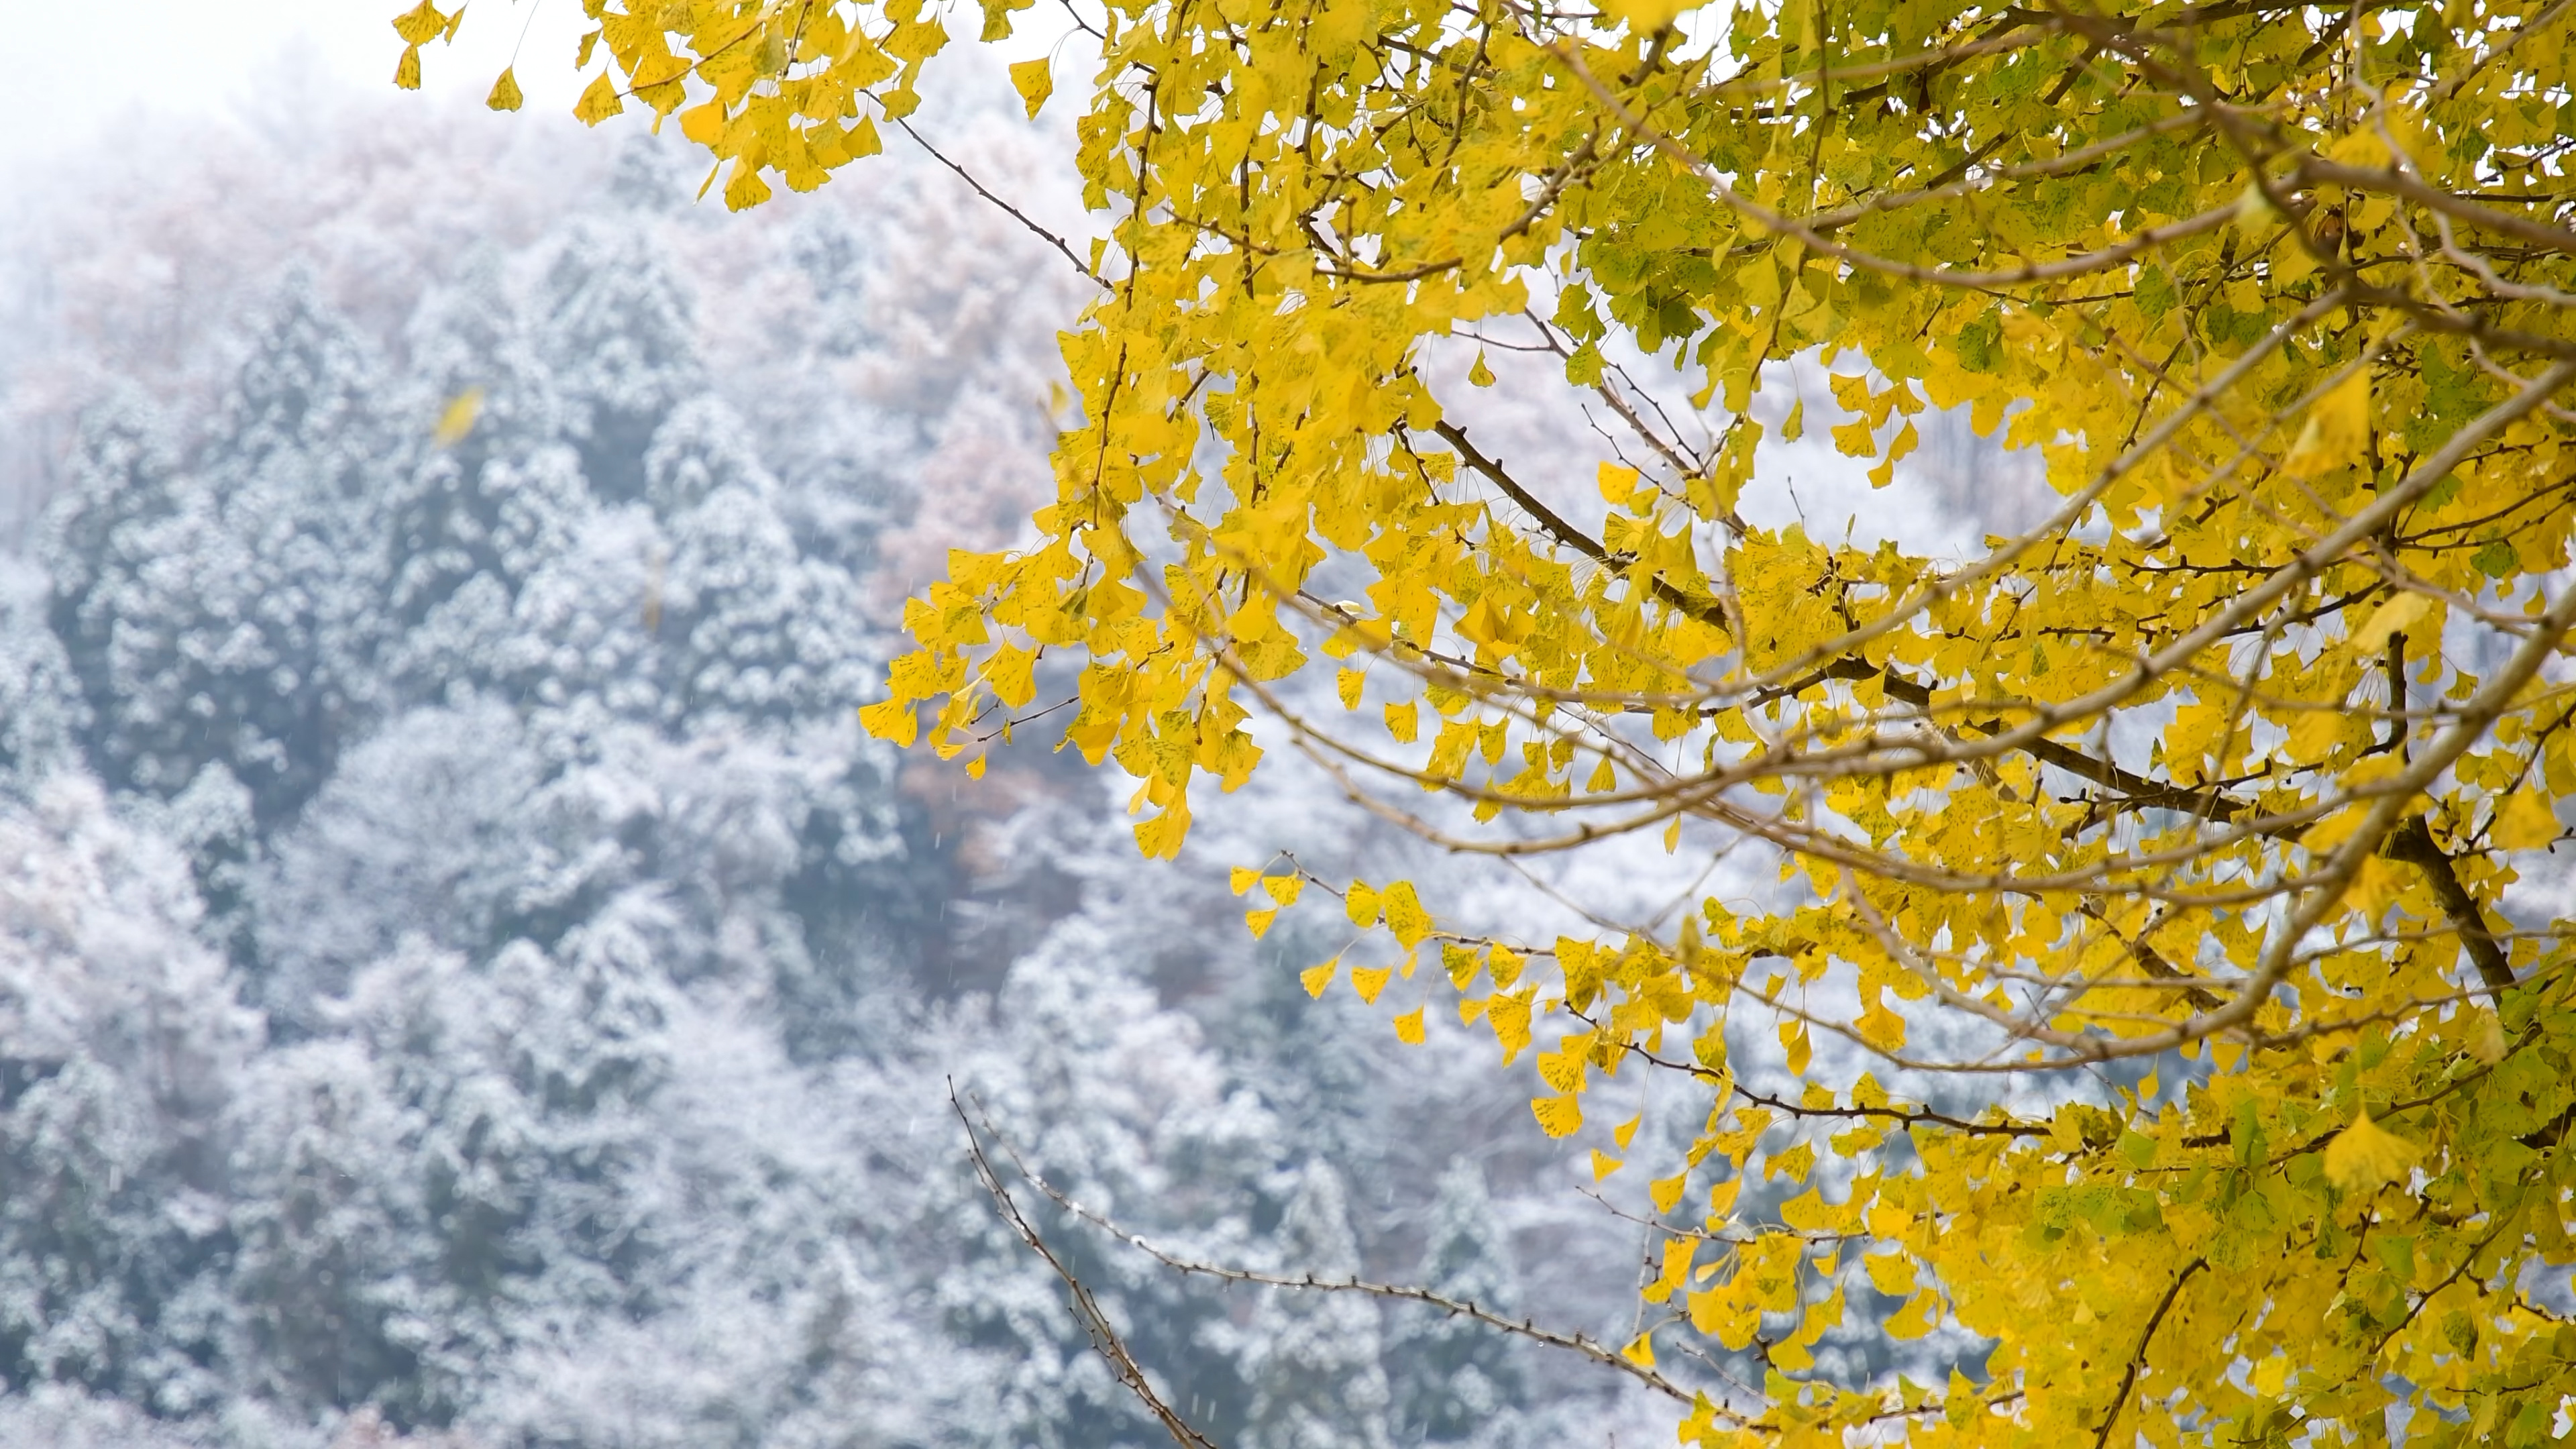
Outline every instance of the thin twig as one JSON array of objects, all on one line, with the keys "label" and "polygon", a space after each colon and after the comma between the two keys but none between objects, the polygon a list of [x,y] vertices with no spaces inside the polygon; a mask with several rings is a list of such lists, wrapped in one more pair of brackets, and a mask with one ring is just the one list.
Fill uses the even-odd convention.
[{"label": "thin twig", "polygon": [[970,1163],[1004,1223],[1066,1284],[1069,1301],[1093,1345],[1121,1382],[1134,1393],[1183,1449],[1218,1449],[1214,1443],[1194,1428],[1160,1397],[1089,1290],[1051,1249],[1017,1206],[984,1152],[975,1127],[959,1099],[952,1078],[948,1098],[967,1134]]},{"label": "thin twig", "polygon": [[2125,1366],[2119,1388],[2097,1432],[2094,1449],[2104,1449],[2129,1395],[2136,1382],[2148,1347],[2186,1282],[2206,1265],[2206,1258],[2195,1258],[2184,1267],[2169,1286],[2156,1306],[2142,1332],[2137,1348]]},{"label": "thin twig", "polygon": [[[1668,1397],[1686,1404],[1695,1402],[1696,1393],[1585,1334],[1542,1328],[1526,1317],[1514,1319],[1472,1301],[1452,1298],[1423,1287],[1372,1282],[1355,1277],[1321,1278],[1309,1273],[1300,1275],[1274,1274],[1183,1258],[1130,1231],[1105,1216],[1080,1205],[1029,1167],[988,1119],[983,1129],[1009,1157],[1020,1176],[1068,1213],[1177,1272],[1224,1281],[1290,1289],[1347,1292],[1420,1303],[1495,1329],[1576,1354],[1620,1371]],[[1742,1417],[1720,1410],[1720,1417],[1742,1424]],[[988,1190],[999,1194],[998,1184],[988,1183]]]},{"label": "thin twig", "polygon": [[1113,287],[1077,255],[1063,238],[1041,226],[1023,212],[988,189],[967,169],[941,152],[924,138],[905,119],[895,118],[894,124],[931,156],[960,177],[983,199],[1009,215],[1029,231],[1051,245],[1085,278],[1104,291],[1114,291]]}]

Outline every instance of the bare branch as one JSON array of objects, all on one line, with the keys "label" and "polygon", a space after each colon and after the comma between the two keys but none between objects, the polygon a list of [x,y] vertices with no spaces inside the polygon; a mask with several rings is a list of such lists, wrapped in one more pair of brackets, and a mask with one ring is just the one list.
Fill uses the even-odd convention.
[{"label": "bare branch", "polygon": [[[1674,1400],[1687,1404],[1695,1401],[1696,1393],[1583,1333],[1543,1328],[1527,1317],[1516,1319],[1470,1300],[1452,1298],[1423,1287],[1373,1282],[1355,1277],[1333,1278],[1269,1273],[1193,1260],[1165,1250],[1103,1215],[1082,1206],[1028,1167],[989,1121],[984,1128],[999,1143],[1021,1177],[1071,1215],[1175,1271],[1230,1282],[1287,1289],[1353,1293],[1423,1304],[1503,1332],[1574,1354],[1619,1371]],[[1739,1417],[1721,1412],[1720,1417],[1741,1423]],[[998,1183],[987,1187],[999,1196]]]},{"label": "bare branch", "polygon": [[906,119],[896,118],[894,123],[926,152],[966,182],[982,199],[1001,210],[1030,232],[1052,246],[1087,280],[1104,291],[1114,291],[1112,285],[1075,254],[1063,238],[1041,226],[1019,209],[990,190],[968,170],[933,146]]},{"label": "bare branch", "polygon": [[1070,1304],[1092,1344],[1122,1384],[1130,1389],[1183,1449],[1217,1449],[1216,1445],[1184,1420],[1157,1392],[1088,1288],[1052,1250],[1021,1211],[987,1159],[974,1125],[964,1110],[952,1080],[949,1092],[951,1105],[967,1134],[969,1160],[1001,1219],[1065,1284]]}]

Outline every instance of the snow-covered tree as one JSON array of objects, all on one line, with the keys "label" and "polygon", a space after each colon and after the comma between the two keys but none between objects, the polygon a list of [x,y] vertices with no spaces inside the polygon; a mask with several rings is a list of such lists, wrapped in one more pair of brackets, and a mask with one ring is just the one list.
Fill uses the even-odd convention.
[{"label": "snow-covered tree", "polygon": [[[1492,1329],[1454,1315],[1416,1308],[1405,1310],[1389,1336],[1387,1359],[1392,1383],[1394,1436],[1399,1445],[1508,1441],[1526,1397],[1516,1344]],[[1426,1245],[1413,1282],[1453,1301],[1508,1315],[1516,1308],[1516,1279],[1510,1246],[1481,1171],[1472,1159],[1462,1158],[1443,1173],[1429,1216]]]},{"label": "snow-covered tree", "polygon": [[86,715],[66,654],[45,621],[50,591],[43,573],[0,555],[0,797],[24,802],[32,788],[59,772],[80,768],[79,741]]},{"label": "snow-covered tree", "polygon": [[290,815],[330,773],[342,744],[362,722],[371,692],[367,675],[382,545],[365,526],[366,500],[378,490],[392,440],[374,411],[384,385],[370,345],[290,276],[286,299],[242,369],[192,467],[178,467],[154,448],[144,425],[112,417],[90,430],[74,475],[84,479],[43,557],[56,578],[55,619],[92,720],[86,744],[94,767],[111,786],[169,798],[218,762],[248,787],[263,822]]},{"label": "snow-covered tree", "polygon": [[[1380,1305],[1356,1293],[1274,1288],[1255,1315],[1248,1357],[1254,1395],[1244,1441],[1248,1449],[1386,1449],[1393,1441],[1389,1426],[1390,1390],[1381,1359]],[[1323,1280],[1355,1278],[1361,1265],[1341,1178],[1329,1164],[1317,1159],[1304,1167],[1280,1228],[1278,1249],[1287,1268]]]},{"label": "snow-covered tree", "polygon": [[[1097,908],[1069,918],[1014,966],[989,1006],[970,1001],[948,1025],[960,1047],[945,1050],[967,1109],[1002,1133],[1004,1171],[1022,1165],[1084,1207],[1169,1244],[1238,1259],[1255,1239],[1256,1185],[1277,1158],[1277,1123],[1252,1094],[1233,1084],[1189,1018],[1159,1007],[1119,948],[1120,930]],[[925,1246],[943,1236],[953,1257],[935,1289],[943,1324],[970,1350],[972,1374],[948,1412],[954,1433],[976,1444],[1066,1446],[1151,1443],[1162,1433],[1092,1350],[1059,1282],[998,1219],[965,1169],[938,1082],[925,1082],[917,1143],[932,1164]],[[1170,1399],[1211,1432],[1228,1435],[1247,1410],[1228,1300],[1106,1237],[1023,1182],[1014,1193],[1053,1247],[1100,1302]]]},{"label": "snow-covered tree", "polygon": [[234,1106],[231,1135],[238,1144],[228,1224],[235,1245],[228,1285],[233,1341],[225,1345],[237,1389],[304,1409],[343,1409],[404,1398],[418,1384],[416,1357],[407,1339],[418,1286],[406,1269],[416,1248],[422,1215],[401,1164],[416,1127],[400,1103],[389,1099],[362,1044],[341,1038],[301,1041],[263,1059]]},{"label": "snow-covered tree", "polygon": [[577,224],[548,264],[540,294],[539,352],[565,413],[564,425],[581,451],[584,475],[603,502],[642,499],[649,486],[644,460],[655,434],[673,410],[708,386],[695,337],[691,304],[680,283],[635,232]]},{"label": "snow-covered tree", "polygon": [[0,806],[0,1380],[22,1389],[41,1384],[74,1385],[172,1414],[204,1407],[215,1395],[203,1284],[227,1250],[224,1204],[232,1186],[221,1125],[245,1065],[260,1045],[259,1022],[236,1003],[222,960],[193,936],[201,912],[183,857],[167,843],[117,820],[94,781],[58,774],[27,805]]},{"label": "snow-covered tree", "polygon": [[[1351,1040],[1295,983],[1324,940],[1205,948],[1237,912],[1221,864],[1359,828],[1291,784],[1209,810],[1215,865],[1184,878],[1138,870],[1126,822],[1068,759],[1003,748],[979,789],[928,788],[852,721],[877,688],[896,601],[950,543],[1003,543],[1047,486],[1049,328],[1077,300],[1019,230],[932,163],[890,165],[871,190],[738,221],[699,211],[650,137],[600,168],[468,126],[399,132],[450,163],[356,145],[285,153],[236,137],[229,183],[195,175],[50,210],[34,241],[0,230],[0,276],[45,268],[56,291],[12,295],[32,331],[0,341],[0,412],[43,424],[12,439],[7,483],[55,495],[30,557],[0,559],[0,1441],[285,1448],[926,1445],[1103,1449],[1161,1439],[964,1168],[949,1082],[1074,1199],[1195,1258],[1336,1272],[1414,1252],[1426,1187],[1489,1102],[1395,1123],[1378,1085],[1407,1059]],[[1177,1408],[1221,1442],[1300,1449],[1440,1441],[1440,1405],[1511,1381],[1509,1356],[1440,1337],[1411,1373],[1364,1300],[1264,1294],[1181,1278],[1024,1188],[1020,1196]],[[955,119],[959,152],[1007,174],[1023,133],[1015,105]],[[1498,1159],[1498,1196],[1529,1187],[1530,1162]],[[1498,1235],[1512,1202],[1447,1221]],[[479,190],[443,186],[448,165],[488,168]],[[30,472],[20,442],[63,440]]]}]

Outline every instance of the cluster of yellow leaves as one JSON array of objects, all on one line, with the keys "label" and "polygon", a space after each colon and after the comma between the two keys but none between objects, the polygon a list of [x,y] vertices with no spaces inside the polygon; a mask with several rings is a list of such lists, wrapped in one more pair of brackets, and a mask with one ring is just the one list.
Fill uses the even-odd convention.
[{"label": "cluster of yellow leaves", "polygon": [[[1787,976],[1817,979],[1852,942],[1784,941],[1770,923],[1726,918],[1711,905],[1709,940],[1687,931],[1678,952],[1649,939],[1557,941],[1527,953],[1414,925],[1396,934],[1407,978],[1425,943],[1436,943],[1464,1023],[1488,1028],[1508,1062],[1528,1052],[1548,1093],[1532,1102],[1540,1127],[1558,1137],[1583,1130],[1583,1097],[1633,1064],[1686,1069],[1711,1088],[1706,1126],[1646,1194],[1661,1222],[1646,1330],[1626,1356],[1651,1369],[1658,1335],[1758,1362],[1766,1409],[1706,1401],[1684,1434],[1706,1444],[1835,1443],[1862,1429],[1928,1444],[2054,1444],[2116,1427],[2156,1444],[2260,1441],[2302,1425],[2373,1427],[2393,1397],[2453,1415],[2417,1431],[2439,1442],[2542,1442],[2528,1404],[2554,1405],[2576,1357],[2576,1327],[2520,1292],[2516,1264],[2576,1259],[2566,1225],[2576,1168],[2562,1147],[2576,1117],[2576,980],[2561,976],[2495,1010],[2464,1003],[2241,1069],[2143,1083],[2033,1119],[1995,1110],[1960,1118],[1895,1101],[1866,1074],[1845,1091],[1810,1082],[1794,1100],[1769,1097],[1734,1080],[1726,1032],[1749,1011],[1744,982],[1768,962],[1780,973],[1752,996],[1770,1002]],[[1946,1324],[1994,1345],[1981,1374],[1857,1387],[1816,1372],[1816,1349],[1858,1304],[1889,1338],[1917,1341]],[[1236,875],[1294,904],[1301,877]],[[1624,1155],[1641,1124],[1633,1116],[1606,1134]],[[1541,1022],[1579,1026],[1533,1052]],[[1622,1156],[1593,1151],[1596,1178],[1618,1170]],[[1391,972],[1354,982],[1374,1002]],[[1334,977],[1331,964],[1307,975],[1319,995]],[[1822,911],[1794,923],[1828,936]],[[2404,1137],[2374,1117],[2404,1115]]]},{"label": "cluster of yellow leaves", "polygon": [[[1751,1366],[1685,1426],[1701,1442],[2091,1445],[2375,1437],[2398,1399],[2425,1440],[2538,1443],[2576,1371],[2576,1327],[2517,1290],[2527,1264],[2566,1262],[2576,1048],[2564,923],[2500,911],[2576,790],[2566,650],[2576,431],[2556,399],[2576,375],[2567,14],[2532,0],[2459,0],[2395,12],[2270,5],[1737,5],[1616,0],[1597,17],[1423,0],[1109,0],[1073,163],[1111,231],[1088,265],[1103,290],[1062,348],[1080,403],[1031,547],[958,555],[905,612],[913,641],[866,727],[969,760],[1049,691],[1070,746],[1128,772],[1146,853],[1181,849],[1195,785],[1239,786],[1262,758],[1245,722],[1264,709],[1362,789],[1435,791],[1531,825],[1505,842],[1419,825],[1462,849],[1577,850],[1617,834],[1760,841],[1806,905],[1771,912],[1707,901],[1679,932],[1533,942],[1443,929],[1410,885],[1339,889],[1350,927],[1394,942],[1349,980],[1373,1004],[1436,950],[1464,1021],[1539,1074],[1538,1127],[1584,1133],[1584,1093],[1627,1066],[1685,1072],[1705,1091],[1706,1127],[1649,1192],[1671,1246],[1647,1295],[1670,1333]],[[639,102],[714,153],[733,206],[818,183],[908,112],[946,30],[920,0],[589,0],[587,120]],[[1935,409],[2042,458],[2063,511],[1963,562],[1748,525],[1739,511],[1767,446],[1805,434],[1811,408],[1825,438],[1893,489]],[[1479,450],[1432,378],[1444,338],[1525,337],[1635,445],[1583,489],[1514,474]],[[1810,1070],[1824,1039],[1902,1067],[1978,1071],[2152,1059],[2160,1076],[2045,1115],[1939,1114]],[[1952,1329],[1992,1345],[1939,1383],[1849,1384],[1816,1370],[1822,1335],[1861,1321],[1901,1341]],[[1729,1067],[1727,1026],[1774,1031],[1801,1095],[1758,1098]],[[1710,426],[1667,427],[1614,358],[1678,371]],[[1826,394],[1757,409],[1766,366],[1803,354],[1830,369]],[[1259,935],[1315,881],[1296,872],[1238,878]],[[1991,1035],[1965,1057],[1916,1041],[1927,1012]],[[425,6],[404,16],[405,69],[454,18]],[[1817,1015],[1800,989],[1833,978],[1860,1008]],[[1012,79],[1034,114],[1055,72],[1030,61]],[[1339,715],[1287,682],[1330,667]],[[1426,998],[1398,992],[1397,1032],[1423,1038]],[[1359,593],[1327,600],[1309,586],[1328,561]],[[1630,1157],[1633,1121],[1595,1159],[1603,1176]]]},{"label": "cluster of yellow leaves", "polygon": [[[765,177],[773,175],[800,192],[821,185],[837,167],[882,150],[877,120],[899,121],[918,107],[921,68],[950,42],[939,10],[918,0],[867,7],[811,3],[745,3],[741,0],[580,0],[594,27],[580,37],[576,66],[600,70],[579,97],[574,114],[592,126],[637,104],[651,111],[656,126],[676,112],[683,133],[719,158],[707,186],[725,173],[724,200],[734,210],[757,204],[774,194]],[[394,23],[405,44],[395,84],[418,88],[421,46],[433,39],[452,39],[466,6],[443,14],[423,0]],[[982,40],[1008,37],[1011,11],[1027,8],[1031,0],[985,0]],[[1013,75],[1034,111],[1052,84],[1041,61],[1033,71],[1015,66]],[[494,110],[517,110],[524,98],[512,71],[502,72],[486,101]]]},{"label": "cluster of yellow leaves", "polygon": [[403,89],[418,89],[421,82],[420,47],[434,39],[451,40],[462,21],[465,7],[461,0],[453,12],[442,13],[428,0],[420,0],[419,4],[396,19],[393,25],[404,43],[393,82]]}]

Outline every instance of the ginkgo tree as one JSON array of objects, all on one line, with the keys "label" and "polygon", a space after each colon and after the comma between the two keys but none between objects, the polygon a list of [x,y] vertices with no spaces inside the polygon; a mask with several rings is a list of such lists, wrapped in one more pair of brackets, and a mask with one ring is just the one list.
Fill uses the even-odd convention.
[{"label": "ginkgo tree", "polygon": [[[1676,927],[1525,939],[1447,924],[1436,887],[1245,870],[1272,910],[1342,909],[1380,945],[1354,985],[1446,976],[1462,1019],[1539,1064],[1543,1130],[1578,1131],[1588,1088],[1625,1070],[1686,1077],[1706,1126],[1653,1195],[1663,1242],[1631,1370],[1690,1403],[1683,1437],[1706,1444],[2276,1442],[2550,1440],[2576,1382],[2576,1324],[2564,1293],[2576,1051],[2560,807],[2576,786],[2570,507],[2576,499],[2576,113],[2567,0],[2154,4],[1449,0],[986,0],[979,17],[905,0],[588,0],[583,120],[641,108],[706,148],[730,206],[820,184],[913,112],[951,30],[1088,32],[1071,156],[1104,238],[1077,257],[1098,293],[1061,345],[1078,401],[1028,547],[957,555],[904,615],[913,640],[868,728],[976,764],[997,736],[1040,729],[1135,778],[1142,849],[1177,853],[1198,799],[1256,770],[1255,713],[1386,816],[1457,852],[1562,855],[1640,834],[1695,851],[1720,835],[1773,853],[1786,905],[1707,898]],[[1875,485],[1904,490],[1926,408],[2043,458],[2054,509],[1961,560],[1753,525],[1738,506],[1809,409]],[[1467,430],[1464,380],[1432,365],[1462,335],[1522,349],[1616,432],[1619,459],[1580,483],[1516,473]],[[1962,1330],[1992,1349],[1939,1383],[1835,1381],[1812,1351],[1864,1287],[1897,1301],[1886,1335]],[[1894,1097],[1880,1077],[2078,1073],[2125,1057],[2158,1066],[2044,1114],[1938,1112]],[[1776,1028],[1802,1095],[1757,1094],[1729,1066],[1728,1023]],[[403,81],[457,17],[425,2],[401,18]],[[1828,1035],[1878,1065],[1840,1078],[1809,1069]],[[1769,407],[1798,358],[1832,395]],[[1746,1181],[1797,1188],[1773,1213],[1733,1210]],[[1062,65],[1012,67],[1033,115]],[[1341,707],[1293,677],[1332,669]]]}]

